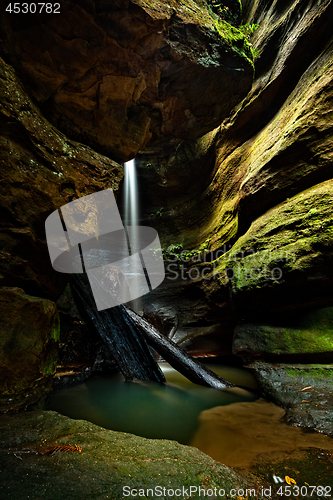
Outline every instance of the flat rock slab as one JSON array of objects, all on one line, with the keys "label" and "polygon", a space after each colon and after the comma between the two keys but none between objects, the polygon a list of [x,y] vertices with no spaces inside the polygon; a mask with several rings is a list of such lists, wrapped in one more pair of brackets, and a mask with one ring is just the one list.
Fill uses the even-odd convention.
[{"label": "flat rock slab", "polygon": [[[182,445],[174,441],[141,438],[130,434],[110,431],[83,420],[73,420],[52,411],[33,411],[0,416],[0,500],[26,499],[61,500],[67,498],[80,500],[87,498],[115,500],[125,498],[123,491],[124,485],[139,490],[160,486],[167,489],[185,488],[185,492],[179,498],[190,498],[189,486],[208,488],[225,489],[228,494],[231,488],[250,486],[243,478],[227,467],[215,461],[197,449]],[[71,444],[82,447],[82,452],[58,452],[43,456],[39,454],[51,447]],[[164,495],[159,498],[177,498],[177,496]],[[200,498],[198,494],[193,492],[191,498]],[[209,498],[222,498],[214,495]]]}]

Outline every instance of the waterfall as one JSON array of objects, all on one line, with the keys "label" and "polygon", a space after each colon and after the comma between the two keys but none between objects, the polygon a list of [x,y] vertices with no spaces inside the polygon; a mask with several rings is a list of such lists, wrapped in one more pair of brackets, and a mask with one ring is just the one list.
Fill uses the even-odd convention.
[{"label": "waterfall", "polygon": [[138,226],[138,201],[137,182],[135,164],[135,160],[133,159],[124,164],[125,174],[125,221],[126,226]]},{"label": "waterfall", "polygon": [[[135,158],[129,161],[124,163],[125,179],[125,223],[130,253],[133,254],[140,251],[140,246],[138,240],[139,211],[138,202],[138,193],[137,176],[135,166]],[[141,269],[139,265],[138,269],[132,269],[131,273],[133,277],[132,282],[132,288],[135,294],[140,295],[140,275]],[[135,310],[139,310],[142,301],[138,298],[131,301],[130,306]]]}]

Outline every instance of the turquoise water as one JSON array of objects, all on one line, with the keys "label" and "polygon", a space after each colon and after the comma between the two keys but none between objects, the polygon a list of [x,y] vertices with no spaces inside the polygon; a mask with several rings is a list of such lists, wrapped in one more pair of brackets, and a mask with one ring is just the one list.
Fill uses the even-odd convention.
[{"label": "turquoise water", "polygon": [[[197,428],[197,420],[201,411],[218,406],[222,406],[237,402],[254,401],[258,397],[249,391],[238,389],[229,389],[225,391],[218,391],[193,384],[164,362],[161,366],[167,380],[165,385],[152,382],[125,382],[121,374],[95,376],[80,385],[56,391],[51,395],[48,408],[75,419],[84,419],[106,428],[130,433],[149,438],[162,438],[176,440],[181,443],[188,445]],[[248,387],[255,388],[255,383],[251,375],[244,370],[236,368],[209,366],[212,370],[233,383]]]}]

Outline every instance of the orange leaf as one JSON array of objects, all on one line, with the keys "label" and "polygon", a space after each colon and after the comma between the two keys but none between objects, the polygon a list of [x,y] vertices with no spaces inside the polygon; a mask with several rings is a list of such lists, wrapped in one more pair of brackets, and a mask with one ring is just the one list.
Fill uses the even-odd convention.
[{"label": "orange leaf", "polygon": [[292,478],[288,476],[285,476],[285,479],[288,485],[295,484],[297,484],[295,480]]},{"label": "orange leaf", "polygon": [[77,451],[80,453],[82,452],[82,448],[78,446],[75,444],[74,446],[70,445],[66,445],[56,446],[49,448],[43,453],[39,453],[42,455],[48,455],[52,454],[56,452],[63,452],[61,451],[70,452]]}]

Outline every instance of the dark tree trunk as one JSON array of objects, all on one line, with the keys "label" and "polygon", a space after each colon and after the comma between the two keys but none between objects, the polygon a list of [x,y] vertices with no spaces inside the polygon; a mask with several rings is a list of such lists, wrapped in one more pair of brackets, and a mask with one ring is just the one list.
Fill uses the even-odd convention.
[{"label": "dark tree trunk", "polygon": [[71,287],[74,299],[82,316],[93,326],[109,348],[120,369],[126,380],[149,380],[159,382],[165,382],[164,376],[149,349],[148,344],[158,352],[173,367],[191,381],[197,384],[216,389],[224,389],[228,387],[234,387],[234,384],[224,380],[199,362],[195,360],[171,340],[163,335],[148,322],[131,310],[122,305],[98,312],[95,303],[87,276],[75,274],[72,278]]},{"label": "dark tree trunk", "polygon": [[159,382],[165,382],[165,378],[151,352],[144,338],[138,330],[122,305],[114,307],[110,309],[98,312],[94,300],[89,282],[86,275],[73,274],[71,284],[73,297],[83,318],[92,326],[93,326],[109,348],[121,372],[126,380],[149,380]]},{"label": "dark tree trunk", "polygon": [[189,355],[174,342],[160,333],[157,329],[130,309],[125,308],[127,312],[134,322],[138,329],[145,338],[148,344],[152,347],[174,368],[191,381],[197,384],[216,389],[224,389],[228,387],[235,387],[233,384],[221,378],[202,364],[194,359]]}]

